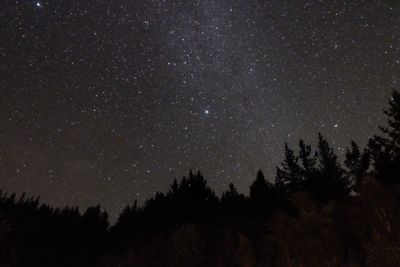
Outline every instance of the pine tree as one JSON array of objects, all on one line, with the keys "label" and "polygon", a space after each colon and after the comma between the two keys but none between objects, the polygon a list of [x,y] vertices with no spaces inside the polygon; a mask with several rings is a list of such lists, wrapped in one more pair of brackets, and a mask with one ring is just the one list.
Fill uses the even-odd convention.
[{"label": "pine tree", "polygon": [[352,184],[355,190],[358,191],[363,179],[366,175],[370,165],[370,156],[369,152],[365,149],[362,153],[358,145],[353,141],[351,141],[351,149],[347,148],[346,154],[345,165],[347,167],[347,171],[350,178],[352,180]]},{"label": "pine tree", "polygon": [[388,117],[388,123],[389,127],[380,127],[380,128],[384,133],[388,135],[390,140],[399,148],[400,144],[400,92],[398,92],[394,91],[389,101],[389,109],[383,111]]},{"label": "pine tree", "polygon": [[385,136],[375,136],[369,140],[368,146],[370,151],[376,176],[379,181],[384,184],[398,184],[400,181],[400,93],[395,91],[394,91],[389,102],[389,108],[383,111],[387,116],[388,127],[379,127],[384,135]]},{"label": "pine tree", "polygon": [[276,200],[277,202],[278,196],[276,189],[270,182],[268,182],[265,178],[263,173],[260,169],[257,174],[256,179],[250,187],[250,200],[254,203],[263,204],[267,203],[270,204],[274,204]]},{"label": "pine tree", "polygon": [[177,181],[175,177],[172,184],[170,187],[170,191],[169,191],[171,195],[177,194],[179,189],[179,186]]},{"label": "pine tree", "polygon": [[238,209],[242,209],[245,203],[246,197],[242,194],[238,193],[236,188],[233,183],[229,183],[229,189],[222,194],[220,202],[222,208],[238,211]]},{"label": "pine tree", "polygon": [[267,182],[265,179],[264,175],[261,170],[258,170],[257,174],[256,179],[250,187],[250,199],[251,199],[256,202],[262,202],[265,197],[265,196],[267,189]]},{"label": "pine tree", "polygon": [[315,155],[313,157],[312,152],[312,150],[310,145],[306,145],[303,140],[300,140],[299,145],[299,158],[301,161],[303,167],[303,171],[305,176],[309,176],[313,174],[316,170],[316,167],[317,159]]},{"label": "pine tree", "polygon": [[333,199],[348,196],[350,192],[350,182],[344,171],[339,164],[337,157],[327,141],[320,133],[318,139],[318,149],[315,154],[318,161],[318,167],[316,172],[313,168],[311,174],[306,176],[306,180],[307,188],[312,195],[317,199],[324,202]]},{"label": "pine tree", "polygon": [[229,201],[237,199],[239,196],[239,194],[236,189],[233,183],[230,183],[229,185],[229,189],[225,192],[222,194],[221,198],[221,202],[225,201]]},{"label": "pine tree", "polygon": [[290,149],[286,143],[285,146],[285,158],[280,167],[277,168],[277,171],[275,183],[279,190],[284,193],[289,193],[301,190],[303,186],[303,182],[302,169],[299,165],[299,157],[294,154],[293,150]]}]

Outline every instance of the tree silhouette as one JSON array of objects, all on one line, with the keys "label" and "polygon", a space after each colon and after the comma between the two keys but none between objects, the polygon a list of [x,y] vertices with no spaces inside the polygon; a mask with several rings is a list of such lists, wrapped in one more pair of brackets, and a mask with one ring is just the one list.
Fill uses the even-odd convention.
[{"label": "tree silhouette", "polygon": [[303,189],[304,184],[303,173],[304,172],[299,164],[299,157],[295,155],[293,151],[288,146],[285,142],[285,158],[280,167],[277,168],[277,171],[275,183],[279,190],[285,193],[290,193],[298,191]]},{"label": "tree silhouette", "polygon": [[292,150],[285,143],[285,158],[280,167],[277,168],[276,185],[280,190],[287,194],[301,191],[305,191],[309,193],[318,200],[325,202],[334,198],[348,196],[350,189],[350,182],[349,178],[341,167],[336,155],[325,138],[319,133],[317,150],[313,153],[311,146],[306,144],[301,139],[299,143],[299,154],[297,157]]},{"label": "tree silhouette", "polygon": [[221,199],[221,206],[228,209],[238,208],[242,206],[245,201],[245,196],[242,194],[238,193],[233,183],[230,183],[229,185],[229,189],[222,194]]},{"label": "tree silhouette", "polygon": [[317,199],[324,202],[332,199],[345,197],[349,195],[350,191],[350,182],[344,171],[339,164],[337,157],[327,141],[320,133],[318,136],[318,148],[315,154],[318,161],[318,168],[316,172],[315,171],[308,177],[306,176],[307,181],[306,182],[308,191]]},{"label": "tree silhouette", "polygon": [[275,200],[276,196],[276,192],[274,187],[271,183],[266,180],[262,171],[258,170],[257,174],[256,179],[252,184],[250,187],[250,200],[256,203],[267,203],[273,200]]},{"label": "tree silhouette", "polygon": [[399,184],[400,180],[400,103],[400,93],[395,91],[394,91],[389,101],[389,108],[383,111],[387,117],[388,127],[379,127],[384,135],[385,136],[375,136],[369,140],[368,146],[370,151],[375,173],[378,180],[384,184]]},{"label": "tree silhouette", "polygon": [[310,145],[306,145],[303,140],[300,140],[299,145],[299,158],[301,162],[303,170],[302,169],[303,176],[309,178],[314,176],[317,171],[316,167],[317,161],[316,155],[312,155],[312,149]]},{"label": "tree silhouette", "polygon": [[353,187],[357,192],[363,180],[367,174],[367,172],[370,166],[370,154],[366,149],[361,153],[359,146],[353,141],[351,141],[351,149],[347,148],[346,154],[346,158],[344,162],[351,180]]}]

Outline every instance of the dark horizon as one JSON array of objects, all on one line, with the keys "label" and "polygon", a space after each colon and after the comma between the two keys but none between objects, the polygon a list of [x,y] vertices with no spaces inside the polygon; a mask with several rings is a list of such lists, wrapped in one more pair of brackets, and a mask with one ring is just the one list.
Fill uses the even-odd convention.
[{"label": "dark horizon", "polygon": [[319,132],[317,145],[312,146],[300,139],[297,151],[285,143],[284,158],[277,169],[274,182],[269,182],[260,169],[249,188],[249,197],[239,193],[233,183],[219,198],[210,187],[202,174],[190,171],[188,176],[174,181],[166,192],[158,192],[141,206],[136,201],[131,205],[125,206],[116,223],[111,226],[107,212],[95,205],[80,213],[78,207],[53,208],[37,199],[0,193],[0,265],[6,267],[57,266],[95,267],[168,266],[174,267],[231,266],[261,267],[268,266],[313,266],[395,267],[400,265],[400,222],[399,218],[400,180],[400,92],[393,91],[384,112],[387,120],[387,127],[380,127],[380,134],[370,138],[366,147],[362,148],[353,140],[341,162],[329,141]]},{"label": "dark horizon", "polygon": [[180,178],[190,169],[201,169],[213,188],[221,194],[232,181],[240,192],[246,192],[257,170],[262,169],[270,179],[274,176],[274,169],[283,157],[283,143],[288,142],[293,148],[302,137],[308,143],[316,144],[318,131],[324,134],[336,149],[340,158],[352,138],[363,147],[371,136],[379,131],[376,126],[386,123],[382,111],[391,92],[398,88],[400,68],[400,6],[394,1],[351,2],[319,1],[184,1],[95,1],[6,1],[0,3],[0,108],[0,187],[7,191],[40,196],[43,200],[56,206],[75,205],[86,207],[100,203],[112,214],[118,214],[124,206],[137,198],[147,199],[157,191],[165,191],[174,177]]}]

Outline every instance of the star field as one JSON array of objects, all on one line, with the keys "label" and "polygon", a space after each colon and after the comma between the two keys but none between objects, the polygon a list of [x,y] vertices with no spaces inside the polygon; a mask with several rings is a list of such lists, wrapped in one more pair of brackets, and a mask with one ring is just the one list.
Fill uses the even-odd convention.
[{"label": "star field", "polygon": [[190,169],[200,169],[216,191],[221,193],[231,181],[244,193],[254,178],[257,169],[263,169],[272,180],[276,166],[283,159],[283,142],[295,146],[300,138],[314,144],[318,132],[324,134],[341,155],[352,139],[363,145],[384,121],[383,109],[392,90],[399,88],[400,58],[400,5],[395,1],[280,1],[210,0],[66,1],[7,1],[0,2],[0,186],[2,190],[40,196],[43,200],[55,205],[78,205],[82,207],[99,203],[115,216],[127,203],[148,198],[156,191],[165,191],[174,177],[180,178]]}]

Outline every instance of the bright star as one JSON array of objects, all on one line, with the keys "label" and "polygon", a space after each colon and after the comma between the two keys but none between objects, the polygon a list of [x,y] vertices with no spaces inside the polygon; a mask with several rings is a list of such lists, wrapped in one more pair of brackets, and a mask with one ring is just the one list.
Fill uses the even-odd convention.
[{"label": "bright star", "polygon": [[209,114],[209,110],[205,110],[205,114]]},{"label": "bright star", "polygon": [[38,7],[42,7],[41,3],[39,2],[37,2],[36,5]]}]

